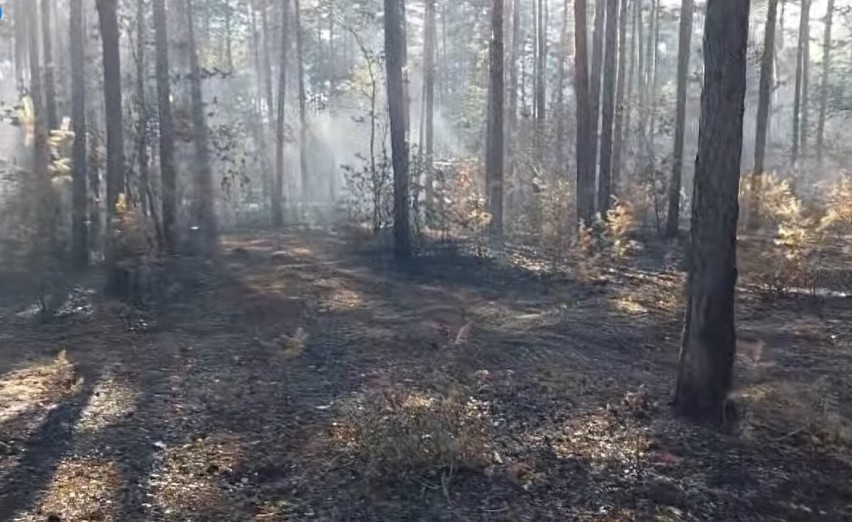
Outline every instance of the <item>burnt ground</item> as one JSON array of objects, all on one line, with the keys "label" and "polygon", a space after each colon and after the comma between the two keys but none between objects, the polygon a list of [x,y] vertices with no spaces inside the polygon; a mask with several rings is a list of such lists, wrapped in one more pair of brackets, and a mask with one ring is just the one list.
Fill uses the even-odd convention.
[{"label": "burnt ground", "polygon": [[318,231],[242,234],[228,239],[221,260],[203,265],[170,267],[176,276],[161,305],[149,309],[105,302],[78,288],[74,309],[47,322],[22,316],[23,304],[4,296],[0,324],[0,521],[371,520],[533,521],[560,520],[852,520],[852,388],[852,299],[765,298],[752,291],[741,291],[739,306],[740,348],[737,363],[738,423],[724,433],[687,424],[671,417],[669,402],[675,379],[680,323],[682,273],[621,268],[589,283],[533,273],[511,263],[447,254],[421,258],[402,265],[374,252],[373,245]]}]

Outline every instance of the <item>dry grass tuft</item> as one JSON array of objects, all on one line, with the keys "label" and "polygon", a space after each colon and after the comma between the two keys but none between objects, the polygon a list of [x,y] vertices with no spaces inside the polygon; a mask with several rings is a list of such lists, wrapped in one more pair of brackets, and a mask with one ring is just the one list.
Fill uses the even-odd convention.
[{"label": "dry grass tuft", "polygon": [[424,480],[439,478],[443,484],[458,472],[483,472],[492,457],[490,425],[485,404],[475,400],[460,386],[454,386],[444,394],[420,392],[402,389],[386,389],[368,392],[342,407],[341,420],[333,425],[331,441],[337,449],[352,453],[365,476],[372,481],[389,482],[412,479]]}]

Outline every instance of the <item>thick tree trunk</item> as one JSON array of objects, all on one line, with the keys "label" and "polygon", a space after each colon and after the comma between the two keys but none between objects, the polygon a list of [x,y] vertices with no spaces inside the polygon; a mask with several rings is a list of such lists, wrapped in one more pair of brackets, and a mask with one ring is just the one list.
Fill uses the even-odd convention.
[{"label": "thick tree trunk", "polygon": [[688,295],[676,393],[675,406],[679,414],[699,421],[715,423],[723,422],[727,397],[732,385],[736,337],[734,306],[736,278],[736,233],[738,214],[738,192],[743,134],[743,122],[748,34],[749,0],[708,0],[704,42],[705,74],[698,151],[696,162],[689,262]]},{"label": "thick tree trunk", "polygon": [[800,151],[800,143],[801,121],[803,101],[803,95],[807,95],[803,90],[804,83],[807,44],[806,41],[808,37],[809,13],[811,0],[802,0],[802,3],[799,28],[799,38],[797,50],[797,58],[793,114],[793,140],[791,157],[791,161],[794,166],[797,164]]},{"label": "thick tree trunk", "polygon": [[689,78],[689,67],[691,52],[691,40],[693,24],[694,0],[682,0],[679,39],[677,75],[677,92],[674,146],[671,177],[669,182],[668,209],[666,233],[669,237],[678,236],[681,210],[680,205],[680,199],[682,184],[682,174],[684,150],[687,97],[687,90]]},{"label": "thick tree trunk", "polygon": [[403,77],[402,19],[399,0],[384,0],[385,16],[385,43],[387,92],[389,112],[394,180],[394,251],[397,258],[405,259],[412,256],[409,207],[410,203],[408,161],[408,145],[406,141],[406,125]]},{"label": "thick tree trunk", "polygon": [[59,124],[57,115],[55,73],[55,63],[52,48],[53,29],[52,24],[52,8],[53,0],[41,0],[41,8],[42,36],[44,60],[44,82],[45,106],[48,129],[53,130],[57,129]]},{"label": "thick tree trunk", "polygon": [[833,22],[833,17],[835,6],[835,0],[828,0],[823,44],[822,76],[820,84],[820,98],[819,113],[817,135],[817,160],[820,167],[823,165],[824,155],[824,147],[825,129],[829,84],[831,65],[832,32]]},{"label": "thick tree trunk", "polygon": [[627,70],[627,25],[629,13],[629,0],[621,0],[621,4],[619,18],[618,75],[616,90],[616,110],[615,114],[611,188],[614,196],[619,196],[620,192],[622,161],[624,142],[625,98],[625,91],[629,80],[625,78]]},{"label": "thick tree trunk", "polygon": [[604,76],[600,152],[600,169],[598,189],[598,212],[605,219],[611,203],[611,183],[614,113],[617,68],[617,48],[618,14],[619,0],[607,0]]},{"label": "thick tree trunk", "polygon": [[157,93],[159,120],[159,158],[161,174],[162,200],[162,224],[163,246],[166,253],[171,254],[175,253],[176,239],[177,194],[174,149],[175,140],[171,101],[170,71],[168,49],[169,44],[167,14],[164,0],[153,0],[153,8],[156,48],[156,71]]},{"label": "thick tree trunk", "polygon": [[596,135],[592,133],[588,63],[587,22],[587,0],[575,0],[574,4],[575,26],[575,72],[574,77],[575,89],[577,129],[576,136],[576,153],[577,171],[576,192],[578,221],[582,224],[591,225],[594,213],[595,181],[595,169],[592,145],[596,139]]},{"label": "thick tree trunk", "polygon": [[88,191],[86,106],[84,33],[82,16],[83,0],[71,0],[69,21],[71,54],[72,123],[74,135],[73,154],[72,225],[72,257],[74,265],[79,268],[87,267],[89,261],[89,245],[87,219],[87,205]]},{"label": "thick tree trunk", "polygon": [[424,44],[424,115],[425,119],[424,126],[424,149],[423,175],[425,187],[425,192],[427,215],[432,208],[434,201],[433,173],[434,151],[434,105],[435,83],[435,49],[437,28],[436,21],[435,0],[426,0],[425,11]]},{"label": "thick tree trunk", "polygon": [[105,255],[108,277],[106,290],[108,295],[119,296],[123,291],[117,264],[116,239],[115,235],[116,225],[115,221],[118,199],[125,189],[125,163],[122,108],[120,49],[120,36],[117,13],[117,0],[96,0],[102,39],[107,146],[107,220],[106,249]]},{"label": "thick tree trunk", "polygon": [[300,0],[294,0],[295,29],[297,62],[299,108],[300,118],[300,137],[299,141],[300,159],[301,188],[303,202],[308,203],[312,196],[310,179],[308,169],[308,142],[307,105],[304,74],[304,64],[303,41],[301,18],[301,4]]},{"label": "thick tree trunk", "polygon": [[489,94],[487,124],[486,165],[487,205],[491,218],[489,233],[492,244],[498,249],[502,249],[503,239],[503,150],[504,140],[503,131],[504,83],[503,0],[492,0],[489,79]]},{"label": "thick tree trunk", "polygon": [[218,247],[218,227],[215,208],[215,194],[209,144],[209,133],[201,81],[201,73],[196,46],[192,0],[184,0],[190,68],[190,82],[192,109],[192,130],[195,152],[194,174],[195,178],[195,191],[193,205],[193,213],[194,227],[198,227],[197,247],[195,252],[205,255],[213,255]]},{"label": "thick tree trunk", "polygon": [[282,9],[282,31],[279,58],[279,69],[278,100],[276,120],[276,167],[271,204],[273,220],[273,225],[277,227],[283,226],[284,222],[283,210],[284,188],[284,175],[285,163],[284,152],[285,130],[285,120],[287,73],[287,56],[289,44],[288,35],[288,29],[289,0],[285,0]]},{"label": "thick tree trunk", "polygon": [[776,26],[778,0],[769,0],[767,18],[765,26],[763,51],[761,59],[761,67],[759,85],[759,97],[757,114],[754,157],[754,167],[752,176],[750,211],[747,217],[749,228],[758,227],[760,214],[760,194],[762,190],[762,179],[765,168],[765,157],[773,79],[774,75]]},{"label": "thick tree trunk", "polygon": [[600,107],[602,80],[605,21],[606,4],[608,0],[596,0],[595,7],[594,28],[592,50],[592,59],[589,100],[591,110],[590,111],[589,128],[591,137],[590,150],[590,161],[592,166],[593,178],[596,178],[598,147],[600,136]]}]

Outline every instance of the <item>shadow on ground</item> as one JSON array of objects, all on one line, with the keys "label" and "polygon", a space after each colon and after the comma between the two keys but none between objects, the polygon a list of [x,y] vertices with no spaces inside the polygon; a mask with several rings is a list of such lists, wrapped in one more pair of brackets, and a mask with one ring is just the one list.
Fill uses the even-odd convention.
[{"label": "shadow on ground", "polygon": [[[399,264],[328,233],[289,233],[244,235],[230,239],[220,260],[211,265],[185,267],[194,282],[162,310],[150,314],[102,303],[91,321],[44,328],[6,324],[0,332],[22,348],[63,346],[82,381],[60,399],[50,395],[43,418],[33,415],[33,404],[17,405],[0,460],[0,519],[39,520],[52,513],[64,520],[609,520],[806,519],[824,512],[827,520],[848,517],[851,470],[848,447],[812,441],[820,416],[804,429],[791,417],[766,426],[763,403],[778,400],[768,393],[743,396],[752,416],[738,435],[723,435],[684,425],[670,417],[667,404],[679,336],[676,306],[677,277],[618,274],[596,285],[545,277],[480,258],[441,255]],[[743,360],[739,378],[747,385],[776,384],[795,374],[793,361],[820,355],[798,337],[771,339],[774,326],[756,317],[745,320],[750,346],[763,344],[757,360]],[[851,339],[848,329],[837,325],[810,344]],[[847,385],[828,372],[826,397]],[[849,307],[825,315],[848,319]]]}]

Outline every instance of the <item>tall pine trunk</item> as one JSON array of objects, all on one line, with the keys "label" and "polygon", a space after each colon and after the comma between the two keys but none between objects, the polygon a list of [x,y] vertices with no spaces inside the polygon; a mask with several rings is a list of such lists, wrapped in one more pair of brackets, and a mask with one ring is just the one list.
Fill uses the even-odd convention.
[{"label": "tall pine trunk", "polygon": [[565,106],[565,93],[567,73],[567,60],[571,53],[570,44],[570,5],[569,0],[563,1],[563,23],[562,27],[559,62],[558,71],[558,81],[556,101],[557,112],[556,119],[557,131],[556,142],[556,165],[560,172],[566,168],[565,163],[565,159],[566,145],[565,141],[567,112]]},{"label": "tall pine trunk", "polygon": [[59,124],[57,115],[55,73],[55,62],[52,47],[53,30],[52,23],[52,8],[53,0],[42,0],[41,3],[42,8],[41,13],[43,50],[44,58],[44,84],[45,106],[48,129],[53,130],[57,129]]},{"label": "tall pine trunk", "polygon": [[624,124],[626,107],[625,106],[625,91],[629,80],[625,77],[627,72],[627,25],[629,13],[629,0],[621,0],[619,19],[618,75],[616,90],[616,110],[615,114],[611,188],[613,194],[617,197],[620,193],[622,162],[624,143]]},{"label": "tall pine trunk", "polygon": [[617,67],[617,52],[618,10],[619,0],[607,0],[604,73],[600,152],[600,169],[598,189],[598,211],[603,218],[607,216],[611,203],[611,183],[614,113]]},{"label": "tall pine trunk", "polygon": [[136,81],[136,102],[138,114],[137,128],[138,142],[137,158],[139,171],[139,181],[138,194],[140,210],[144,213],[148,213],[148,203],[147,196],[150,189],[149,176],[149,170],[148,137],[147,133],[148,125],[148,114],[145,89],[146,89],[146,64],[147,12],[144,0],[137,0],[136,25],[137,32],[136,55],[137,76]]},{"label": "tall pine trunk", "polygon": [[390,125],[394,187],[394,251],[397,258],[406,259],[412,255],[409,208],[410,204],[408,152],[403,81],[402,17],[399,0],[384,0],[385,16],[385,44],[387,93]]},{"label": "tall pine trunk", "polygon": [[193,200],[193,213],[194,226],[198,227],[196,241],[196,252],[205,255],[212,255],[218,247],[218,227],[215,208],[215,194],[209,144],[209,132],[207,124],[207,116],[202,92],[201,73],[196,45],[194,25],[194,13],[192,0],[184,0],[187,34],[188,51],[190,63],[190,80],[192,123],[192,132],[195,152],[194,167],[194,178],[195,192]]},{"label": "tall pine trunk", "polygon": [[279,227],[284,224],[283,208],[285,159],[284,154],[285,126],[286,93],[287,77],[287,56],[289,44],[288,35],[288,28],[289,0],[284,0],[282,7],[282,31],[279,58],[278,100],[276,119],[276,166],[271,205],[274,226]]},{"label": "tall pine trunk", "polygon": [[590,125],[589,129],[591,134],[590,155],[593,177],[596,177],[597,169],[597,163],[598,145],[600,137],[600,109],[603,63],[605,20],[606,4],[608,0],[596,0],[592,52],[592,59],[589,100],[590,106]]},{"label": "tall pine trunk", "polygon": [[303,40],[301,18],[301,0],[294,0],[294,11],[297,63],[298,85],[298,96],[300,120],[300,136],[299,141],[301,186],[303,202],[308,203],[312,197],[310,180],[308,168],[308,142],[307,105],[304,74],[304,63]]},{"label": "tall pine trunk", "polygon": [[592,133],[588,63],[587,20],[587,0],[575,0],[574,5],[575,27],[575,72],[574,76],[575,90],[577,127],[576,138],[576,161],[577,165],[576,198],[577,216],[580,223],[586,225],[591,225],[594,213],[595,181],[595,174],[594,155],[592,146],[597,137]]},{"label": "tall pine trunk", "polygon": [[83,0],[71,0],[69,22],[70,33],[72,110],[72,123],[74,135],[73,151],[72,223],[72,257],[74,265],[79,268],[87,266],[89,262],[89,245],[87,219],[87,200],[88,196],[87,183],[88,172],[87,165],[86,89],[85,84],[85,40],[82,15],[83,7]]},{"label": "tall pine trunk", "polygon": [[694,0],[682,0],[679,39],[677,75],[677,92],[674,146],[671,177],[669,182],[668,209],[666,233],[669,237],[675,237],[679,231],[683,160],[684,152],[686,110],[687,106],[687,95],[689,76],[689,67],[691,51],[691,39],[693,28],[693,22]]},{"label": "tall pine trunk", "polygon": [[38,54],[38,3],[32,2],[27,10],[27,45],[30,57],[30,95],[33,105],[33,149],[35,155],[33,159],[33,170],[39,179],[49,179],[50,155],[47,145],[48,130],[44,106],[44,95],[41,82],[41,61]]},{"label": "tall pine trunk", "polygon": [[434,129],[435,67],[435,53],[437,26],[436,21],[435,0],[426,0],[425,11],[424,44],[424,115],[425,119],[424,126],[424,153],[423,170],[427,213],[432,209],[434,197],[433,191]]},{"label": "tall pine trunk", "polygon": [[732,385],[736,338],[734,304],[737,277],[736,258],[736,234],[738,214],[738,192],[743,134],[744,97],[746,88],[749,0],[708,0],[704,41],[705,73],[697,159],[696,159],[686,312],[675,401],[675,408],[679,414],[702,422],[724,423],[727,397]]},{"label": "tall pine trunk", "polygon": [[547,51],[547,36],[544,19],[546,6],[543,0],[538,0],[538,6],[536,17],[537,52],[536,57],[535,94],[536,107],[535,110],[535,130],[536,156],[541,163],[544,158],[544,137],[546,117],[546,79]]},{"label": "tall pine trunk", "polygon": [[502,248],[503,238],[503,151],[504,139],[503,132],[504,84],[503,0],[492,0],[491,17],[491,33],[489,55],[490,59],[489,72],[489,93],[487,123],[486,164],[487,204],[491,217],[489,233],[492,244],[498,249]]},{"label": "tall pine trunk", "polygon": [[17,82],[16,86],[19,90],[23,89],[25,79],[27,75],[28,60],[27,45],[27,27],[28,13],[29,9],[24,4],[25,0],[15,0],[12,13],[13,18],[15,45],[15,67]]},{"label": "tall pine trunk", "polygon": [[797,51],[797,57],[793,114],[793,140],[791,157],[791,161],[794,166],[797,164],[800,152],[800,143],[802,127],[803,99],[806,95],[804,88],[806,82],[804,81],[805,73],[805,65],[807,61],[806,53],[808,48],[807,44],[809,20],[809,15],[811,0],[802,0],[799,28],[799,37]]},{"label": "tall pine trunk", "polygon": [[828,0],[826,17],[825,18],[825,28],[823,46],[822,75],[820,85],[820,96],[819,113],[817,135],[817,160],[820,167],[823,165],[824,157],[824,144],[828,94],[830,77],[833,17],[835,6],[835,0]]},{"label": "tall pine trunk", "polygon": [[[634,106],[636,102],[634,95],[634,89],[636,82],[637,58],[637,43],[641,45],[641,16],[642,0],[634,0],[632,20],[631,41],[630,47],[629,66],[627,74],[627,91],[626,98],[627,102],[625,120],[623,132],[623,146],[624,151],[621,155],[622,159],[619,168],[623,168],[626,164],[625,159],[633,149],[631,145],[634,137],[633,128],[633,122]],[[622,184],[626,186],[627,182]],[[617,182],[621,182],[620,178]],[[641,55],[641,50],[638,51]]]},{"label": "tall pine trunk", "polygon": [[802,82],[801,105],[801,131],[800,135],[801,139],[800,154],[804,161],[807,161],[809,132],[810,114],[810,12],[810,8],[812,4],[812,0],[808,0],[808,19],[805,28],[805,32],[803,45]]},{"label": "tall pine trunk", "polygon": [[116,239],[115,235],[116,225],[116,213],[119,196],[125,191],[125,163],[122,106],[120,49],[120,36],[117,13],[117,0],[96,0],[102,40],[107,144],[107,193],[106,204],[107,208],[106,261],[108,275],[106,291],[108,295],[119,296],[124,290],[117,264]]},{"label": "tall pine trunk", "polygon": [[765,168],[765,157],[773,79],[774,75],[776,26],[778,0],[769,0],[766,24],[765,25],[763,51],[761,59],[761,67],[759,83],[759,97],[757,114],[753,171],[749,207],[750,211],[747,217],[749,228],[758,226],[761,212],[760,205],[762,186],[762,180]]},{"label": "tall pine trunk", "polygon": [[[519,67],[521,44],[521,12],[520,5],[523,0],[512,0],[512,25],[508,89],[508,112],[507,133],[508,139],[504,143],[506,151],[506,165],[510,186],[514,188],[515,170],[514,145],[517,126],[518,114]],[[510,196],[510,206],[512,201]]]},{"label": "tall pine trunk", "polygon": [[157,96],[159,119],[159,158],[161,174],[162,200],[162,224],[163,246],[166,253],[171,254],[175,252],[176,240],[176,223],[177,207],[175,159],[175,140],[171,101],[170,69],[168,52],[169,44],[167,14],[164,0],[152,0],[154,20],[156,48],[156,72]]},{"label": "tall pine trunk", "polygon": [[649,31],[649,39],[648,46],[646,50],[648,54],[647,64],[648,70],[647,74],[648,80],[647,85],[649,94],[647,112],[647,136],[651,153],[653,153],[656,129],[656,106],[658,97],[657,94],[657,73],[658,52],[660,36],[660,0],[652,0],[650,8]]}]

